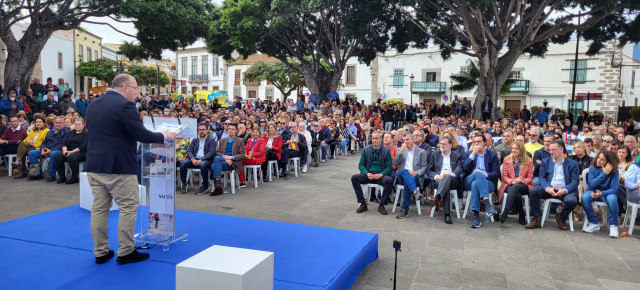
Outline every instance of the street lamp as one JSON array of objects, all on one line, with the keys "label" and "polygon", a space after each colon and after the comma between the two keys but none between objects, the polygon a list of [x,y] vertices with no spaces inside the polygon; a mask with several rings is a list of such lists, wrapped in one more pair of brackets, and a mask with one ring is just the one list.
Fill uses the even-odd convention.
[{"label": "street lamp", "polygon": [[160,60],[156,60],[157,72],[157,79],[156,77],[157,83],[157,94],[160,95],[160,89],[159,80],[160,66],[162,65],[162,61]]},{"label": "street lamp", "polygon": [[122,62],[124,58],[121,52],[119,51],[116,52],[116,57],[119,63],[119,69],[117,70],[114,65],[112,68],[112,69],[115,73],[117,71],[118,74],[120,74],[128,72],[128,66],[123,66]]},{"label": "street lamp", "polygon": [[415,77],[412,73],[410,76],[410,105],[413,104],[412,98],[413,96],[413,92],[412,90],[413,84]]}]

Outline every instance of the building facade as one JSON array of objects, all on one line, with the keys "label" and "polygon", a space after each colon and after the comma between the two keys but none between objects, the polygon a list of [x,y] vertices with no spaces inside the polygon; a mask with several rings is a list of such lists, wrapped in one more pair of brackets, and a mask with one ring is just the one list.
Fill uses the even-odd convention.
[{"label": "building facade", "polygon": [[208,52],[205,47],[188,48],[181,49],[176,52],[176,82],[175,87],[177,92],[183,94],[192,94],[199,90],[220,90],[227,91],[224,81],[225,75],[225,64],[221,56],[213,55]]},{"label": "building facade", "polygon": [[[73,31],[75,68],[77,68],[82,62],[91,61],[102,58],[102,38],[84,29],[74,29]],[[76,81],[76,92],[88,92],[92,89],[90,88],[101,85],[94,78],[81,76],[76,73],[75,79]]]}]

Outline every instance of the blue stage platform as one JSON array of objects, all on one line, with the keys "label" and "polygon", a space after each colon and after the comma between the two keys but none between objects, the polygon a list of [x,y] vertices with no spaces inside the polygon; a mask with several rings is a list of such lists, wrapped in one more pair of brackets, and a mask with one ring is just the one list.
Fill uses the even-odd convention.
[{"label": "blue stage platform", "polygon": [[[172,244],[170,251],[164,252],[161,245],[147,251],[152,255],[150,261],[125,265],[117,265],[114,258],[104,265],[96,265],[93,261],[93,244],[89,233],[90,213],[78,206],[73,206],[0,224],[0,289],[175,289],[175,265],[213,245],[221,245],[274,252],[274,289],[348,289],[365,266],[377,258],[377,234],[212,214],[178,210],[176,214],[177,231],[189,233],[189,241]],[[111,249],[117,249],[117,211],[111,213],[109,228]]]}]

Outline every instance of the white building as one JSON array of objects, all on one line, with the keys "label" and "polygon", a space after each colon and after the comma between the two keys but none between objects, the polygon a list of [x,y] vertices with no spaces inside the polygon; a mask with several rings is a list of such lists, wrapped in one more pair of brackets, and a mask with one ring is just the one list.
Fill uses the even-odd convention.
[{"label": "white building", "polygon": [[[249,67],[258,62],[263,62],[267,63],[272,62],[280,62],[276,59],[263,54],[257,54],[246,57],[246,59],[240,56],[233,62],[227,64],[227,70],[226,74],[228,77],[225,82],[227,87],[230,98],[243,98],[258,99],[275,101],[278,100],[282,101],[282,93],[271,82],[263,81],[244,80],[244,73]],[[293,90],[289,96],[289,98],[294,98],[297,94],[296,90]]]},{"label": "white building", "polygon": [[[45,83],[47,77],[52,77],[55,84],[59,78],[63,78],[75,91],[73,53],[74,46],[72,35],[64,31],[56,31],[50,37],[40,54],[39,59],[34,68],[31,78],[40,77],[42,83]],[[12,26],[11,29],[17,39],[21,39],[28,27],[23,24],[17,23]],[[25,84],[21,84],[26,87]]]},{"label": "white building", "polygon": [[192,94],[199,90],[218,90],[227,91],[224,81],[224,74],[226,73],[224,61],[221,56],[213,55],[208,52],[205,47],[196,47],[192,48],[181,49],[176,52],[176,65],[177,77],[176,88],[178,93],[187,94]]},{"label": "white building", "polygon": [[115,60],[117,60],[117,55],[118,49],[113,46],[118,46],[121,44],[117,44],[103,43],[102,46],[102,57],[106,59]]},{"label": "white building", "polygon": [[[444,103],[444,95],[450,102],[453,95],[458,95],[461,100],[464,96],[471,100],[475,99],[475,90],[464,92],[452,92],[450,76],[468,68],[469,56],[454,53],[448,61],[443,60],[438,49],[431,48],[422,50],[410,49],[401,54],[391,51],[379,56],[367,67],[354,61],[350,61],[343,74],[341,82],[344,86],[338,90],[342,98],[346,94],[354,94],[367,103],[375,101],[377,94],[386,99],[401,99],[406,103]],[[632,59],[633,46],[616,47],[611,42],[596,56],[586,56],[588,44],[584,41],[579,44],[578,71],[576,89],[576,109],[599,110],[612,113],[617,112],[617,106],[637,104],[637,100],[640,96],[640,88],[636,88],[640,77],[636,72],[640,67],[640,62]],[[549,50],[543,58],[522,55],[512,69],[511,78],[518,80],[511,88],[511,92],[500,97],[498,107],[520,109],[524,106],[541,106],[546,101],[548,107],[555,108],[568,109],[571,101],[573,66],[575,55],[575,41],[562,45],[550,45]],[[585,100],[589,95],[590,101]]]}]

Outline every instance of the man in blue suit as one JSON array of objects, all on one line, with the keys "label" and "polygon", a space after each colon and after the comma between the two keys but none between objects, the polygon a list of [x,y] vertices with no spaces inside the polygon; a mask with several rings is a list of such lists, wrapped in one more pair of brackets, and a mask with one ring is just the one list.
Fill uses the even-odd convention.
[{"label": "man in blue suit", "polygon": [[118,229],[118,252],[117,263],[122,264],[144,261],[149,258],[149,253],[138,253],[135,249],[134,232],[138,203],[138,183],[136,173],[136,141],[143,143],[162,143],[166,140],[175,140],[176,134],[172,132],[156,133],[146,130],[135,106],[135,101],[137,85],[136,79],[127,74],[120,74],[113,79],[112,86],[113,90],[107,91],[103,96],[92,101],[87,109],[87,127],[90,132],[88,142],[85,170],[88,174],[88,180],[93,192],[94,200],[91,216],[91,233],[94,244],[95,263],[100,264],[104,263],[114,256],[114,251],[109,248],[108,225],[109,210],[114,199],[120,210]]},{"label": "man in blue suit", "polygon": [[188,158],[180,163],[180,176],[182,185],[181,186],[182,193],[187,193],[187,183],[186,179],[188,170],[190,168],[199,168],[200,170],[202,181],[202,186],[197,190],[196,194],[203,194],[207,192],[209,187],[209,169],[216,154],[217,146],[217,139],[208,136],[209,132],[209,125],[206,123],[202,123],[197,126],[198,138],[192,140],[187,150],[187,156]]},{"label": "man in blue suit", "polygon": [[534,218],[525,228],[532,229],[541,227],[541,218],[542,214],[540,206],[540,199],[544,199],[553,198],[562,200],[564,205],[559,215],[557,215],[556,220],[561,230],[569,230],[565,221],[578,202],[578,188],[580,174],[577,162],[568,158],[564,157],[564,148],[561,141],[555,141],[550,144],[549,148],[550,158],[543,159],[540,165],[539,185],[534,186],[530,192],[531,211]]},{"label": "man in blue suit", "polygon": [[473,144],[470,151],[467,153],[469,157],[463,161],[463,169],[465,173],[464,185],[471,190],[472,209],[474,216],[471,226],[473,228],[479,228],[481,224],[479,216],[480,206],[480,201],[484,201],[486,214],[490,216],[497,213],[493,207],[488,193],[494,192],[496,188],[497,182],[500,176],[499,161],[495,152],[486,149],[487,140],[484,134],[480,133],[476,133],[473,137]]}]

